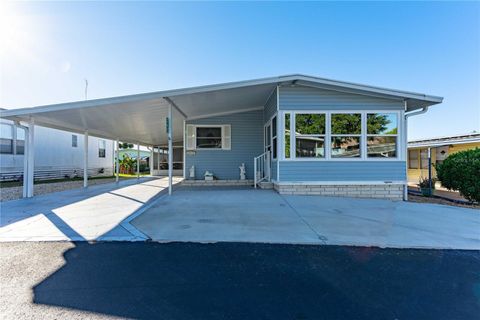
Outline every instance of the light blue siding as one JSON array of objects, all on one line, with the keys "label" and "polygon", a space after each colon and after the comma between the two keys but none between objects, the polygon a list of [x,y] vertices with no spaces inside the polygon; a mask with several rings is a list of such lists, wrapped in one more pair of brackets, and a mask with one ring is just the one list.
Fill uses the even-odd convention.
[{"label": "light blue siding", "polygon": [[277,178],[277,160],[273,160],[271,166],[271,180],[275,180],[276,182]]},{"label": "light blue siding", "polygon": [[264,111],[263,115],[264,119],[264,123],[266,123],[277,111],[277,89],[275,89],[269,98],[264,107]]},{"label": "light blue siding", "polygon": [[308,181],[406,181],[406,163],[403,161],[280,161],[280,181],[283,182],[289,181],[293,182]]},{"label": "light blue siding", "polygon": [[202,179],[206,170],[212,171],[218,179],[239,179],[239,166],[245,162],[247,178],[253,180],[253,165],[254,157],[260,155],[263,151],[263,110],[254,111],[234,114],[209,118],[187,121],[187,124],[222,125],[231,125],[231,150],[197,150],[195,155],[186,154],[186,167],[187,171],[193,164],[195,168],[196,179]]},{"label": "light blue siding", "polygon": [[393,110],[403,110],[404,106],[403,101],[390,100],[362,95],[346,93],[308,87],[296,86],[298,87],[280,87],[279,92],[279,109],[282,110],[343,110],[370,110],[374,109]]}]

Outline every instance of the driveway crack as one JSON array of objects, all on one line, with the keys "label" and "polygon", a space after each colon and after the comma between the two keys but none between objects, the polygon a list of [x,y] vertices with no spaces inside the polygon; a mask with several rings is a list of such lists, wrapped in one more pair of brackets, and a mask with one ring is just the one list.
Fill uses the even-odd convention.
[{"label": "driveway crack", "polygon": [[325,236],[318,233],[299,213],[288,201],[283,195],[279,194],[280,196],[283,200],[292,210],[305,225],[314,233],[321,242],[322,244],[327,245],[328,238]]}]

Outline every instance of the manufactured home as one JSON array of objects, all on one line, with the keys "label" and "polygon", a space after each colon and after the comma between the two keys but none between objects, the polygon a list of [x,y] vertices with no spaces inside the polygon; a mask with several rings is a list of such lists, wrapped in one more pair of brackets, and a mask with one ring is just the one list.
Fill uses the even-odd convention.
[{"label": "manufactured home", "polygon": [[[83,176],[83,149],[84,139],[83,135],[45,127],[37,126],[35,145],[37,149],[34,156],[35,166],[34,170],[35,180],[70,178]],[[26,129],[11,121],[2,119],[0,123],[0,181],[19,180],[23,179]],[[88,176],[113,176],[113,141],[89,136],[89,159]]]},{"label": "manufactured home", "polygon": [[[426,112],[429,107],[442,102],[442,97],[301,75],[283,76],[126,96],[4,111],[2,117],[23,123],[33,129],[37,124],[108,139],[126,141],[150,147],[157,156],[167,149],[167,167],[169,178],[173,175],[175,153],[181,166],[175,167],[184,178],[184,183],[192,185],[205,185],[250,184],[254,186],[272,187],[280,193],[368,197],[402,199],[407,193],[407,123],[409,117]],[[28,133],[30,148],[35,148],[33,130]],[[27,182],[28,194],[32,194],[33,185]]]},{"label": "manufactured home", "polygon": [[[429,174],[429,161],[431,164],[432,178],[436,178],[436,173],[435,166],[445,160],[448,156],[458,152],[478,148],[480,148],[480,133],[471,133],[465,134],[423,139],[408,141],[408,157],[407,161],[408,169],[408,181],[411,183],[417,183],[424,178],[428,178]],[[429,148],[430,150],[430,159],[429,156]]]}]

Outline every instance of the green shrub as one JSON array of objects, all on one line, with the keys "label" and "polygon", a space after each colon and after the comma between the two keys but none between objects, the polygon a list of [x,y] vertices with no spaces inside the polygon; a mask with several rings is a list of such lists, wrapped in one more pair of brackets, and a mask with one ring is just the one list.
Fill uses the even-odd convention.
[{"label": "green shrub", "polygon": [[[426,178],[420,178],[418,185],[421,188],[429,188],[430,186],[430,179]],[[431,184],[432,189],[435,189],[435,184],[437,180],[438,179],[432,178],[431,181],[432,181]]]},{"label": "green shrub", "polygon": [[450,155],[440,164],[436,166],[437,176],[443,186],[449,189],[458,190],[462,196],[473,202],[480,202],[480,148],[464,151],[463,151]]}]

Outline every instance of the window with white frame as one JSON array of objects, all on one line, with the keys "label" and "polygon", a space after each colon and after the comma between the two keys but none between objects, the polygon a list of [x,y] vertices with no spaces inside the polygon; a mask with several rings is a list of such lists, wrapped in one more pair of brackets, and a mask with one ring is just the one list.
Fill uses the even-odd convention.
[{"label": "window with white frame", "polygon": [[397,113],[367,113],[367,157],[372,158],[376,157],[385,158],[395,158],[397,155],[398,122]]},{"label": "window with white frame", "polygon": [[99,140],[98,145],[98,157],[101,158],[105,158],[106,156],[106,141],[104,140]]},{"label": "window with white frame", "polygon": [[290,148],[291,150],[290,141],[290,113],[286,113],[285,115],[284,124],[285,125],[284,130],[284,147],[285,145],[284,153],[284,157],[287,159],[291,158],[290,157]]},{"label": "window with white frame", "polygon": [[272,155],[273,159],[276,159],[277,157],[277,118],[275,115],[272,119]]},{"label": "window with white frame", "polygon": [[25,151],[25,138],[26,134],[25,129],[17,127],[16,132],[16,151],[15,149],[16,154],[20,154],[23,155]]},{"label": "window with white frame", "polygon": [[78,136],[76,135],[72,135],[72,147],[78,147]]},{"label": "window with white frame", "polygon": [[186,125],[187,144],[187,150],[231,150],[231,125]]},{"label": "window with white frame", "polygon": [[428,149],[421,149],[420,152],[420,169],[428,169],[429,165]]},{"label": "window with white frame", "polygon": [[362,123],[362,117],[361,113],[333,113],[331,116],[331,147],[330,154],[332,158],[361,158],[361,145]]},{"label": "window with white frame", "polygon": [[325,138],[326,118],[325,114],[317,113],[295,113],[295,156],[298,158],[325,158]]},{"label": "window with white frame", "polygon": [[412,169],[418,169],[419,167],[419,151],[415,149],[416,150],[408,150],[408,160],[409,168]]},{"label": "window with white frame", "polygon": [[10,124],[1,123],[0,126],[0,153],[3,154],[13,154],[13,126]]}]

